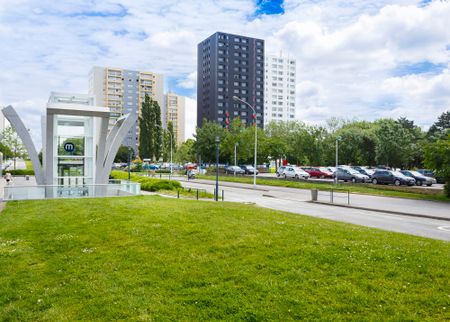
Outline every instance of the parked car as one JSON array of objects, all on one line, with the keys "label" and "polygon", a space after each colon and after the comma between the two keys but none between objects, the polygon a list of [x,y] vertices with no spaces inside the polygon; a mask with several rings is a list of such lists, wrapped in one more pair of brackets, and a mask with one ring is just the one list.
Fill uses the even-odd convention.
[{"label": "parked car", "polygon": [[416,185],[421,186],[424,184],[428,185],[426,186],[430,186],[434,183],[436,183],[436,179],[432,178],[433,177],[428,177],[416,171],[408,170],[401,170],[400,172],[406,176],[410,177],[415,179],[416,183]]},{"label": "parked car", "polygon": [[225,173],[228,174],[237,174],[241,175],[245,174],[245,170],[244,170],[238,166],[227,166],[229,167],[225,167]]},{"label": "parked car", "polygon": [[331,178],[333,177],[333,173],[329,171],[325,168],[313,167],[302,167],[303,170],[310,174],[311,177],[324,178]]},{"label": "parked car", "polygon": [[342,180],[345,182],[350,181],[354,183],[359,182],[367,182],[371,179],[366,175],[364,175],[353,169],[349,167],[338,167],[337,170],[336,174],[337,176],[337,180]]},{"label": "parked car", "polygon": [[258,173],[260,172],[253,167],[254,166],[248,165],[243,165],[239,167],[242,167],[240,168],[244,170],[245,174],[254,174],[256,170],[256,175],[260,174]]},{"label": "parked car", "polygon": [[287,166],[283,173],[283,177],[286,179],[287,178],[301,179],[300,178],[304,179],[308,179],[311,177],[310,176],[307,172],[300,168],[299,167]]},{"label": "parked car", "polygon": [[381,169],[377,170],[376,170],[372,177],[372,183],[375,184],[393,184],[397,186],[399,186],[403,184],[406,185],[410,186],[415,185],[415,179],[406,176],[400,172],[395,172],[390,170],[386,170]]},{"label": "parked car", "polygon": [[326,167],[326,169],[332,173],[333,173],[333,178],[336,171],[336,167],[328,166],[330,167]]},{"label": "parked car", "polygon": [[282,166],[278,167],[278,168],[276,172],[277,177],[279,177],[283,175],[284,171],[286,168],[286,166]]},{"label": "parked car", "polygon": [[427,169],[418,169],[417,171],[425,176],[435,178],[437,183],[445,183],[445,182],[444,178],[440,177],[436,177],[434,171]]},{"label": "parked car", "polygon": [[357,166],[352,167],[352,168],[360,173],[369,177],[369,179],[371,179],[373,174],[375,171],[371,169],[369,169],[365,167]]}]

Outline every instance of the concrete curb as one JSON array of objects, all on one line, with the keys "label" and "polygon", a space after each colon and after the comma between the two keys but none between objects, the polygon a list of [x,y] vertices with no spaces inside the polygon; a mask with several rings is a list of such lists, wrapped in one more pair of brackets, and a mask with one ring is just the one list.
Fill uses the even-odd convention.
[{"label": "concrete curb", "polygon": [[388,213],[390,214],[406,216],[423,218],[432,219],[450,222],[450,218],[446,218],[442,217],[429,215],[417,214],[402,212],[386,210],[371,208],[355,206],[346,205],[342,204],[337,204],[325,202],[317,201],[307,201],[307,202],[315,204],[319,204],[324,205],[341,207],[346,208],[356,209],[370,211],[382,213]]},{"label": "concrete curb", "polygon": [[[271,190],[267,189],[260,188],[246,187],[238,187],[235,185],[233,185],[225,184],[229,182],[225,182],[219,181],[219,189],[220,187],[221,186],[226,187],[237,188],[254,190],[259,191],[269,192]],[[194,179],[195,180],[187,181],[178,181],[181,183],[191,183],[189,182],[195,183],[209,185],[211,185],[211,182],[215,182],[213,181],[203,182],[197,181]],[[200,180],[205,180],[203,179],[197,179]]]}]

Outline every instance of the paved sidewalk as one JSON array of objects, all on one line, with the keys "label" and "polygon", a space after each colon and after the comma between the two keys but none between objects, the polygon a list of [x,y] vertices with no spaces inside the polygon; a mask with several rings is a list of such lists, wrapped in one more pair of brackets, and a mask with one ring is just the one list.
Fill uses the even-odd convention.
[{"label": "paved sidewalk", "polygon": [[[36,184],[35,178],[34,176],[30,176],[28,181],[25,176],[13,176],[13,180],[11,184],[13,186],[35,186]],[[4,188],[6,185],[6,181],[4,178],[0,178],[0,201],[3,200],[4,194]]]},{"label": "paved sidewalk", "polygon": [[[450,220],[450,202],[444,202],[412,199],[366,195],[350,193],[350,206],[372,209],[379,211],[389,212],[408,213],[414,215],[437,217]],[[300,189],[292,188],[257,185],[257,189],[263,191],[266,197],[272,197],[280,199],[295,201],[311,201],[311,190]],[[226,182],[220,182],[220,187],[231,187],[253,189],[253,185],[249,184]],[[347,193],[337,193],[334,197],[334,202],[339,205],[347,205]],[[330,202],[329,191],[319,191],[319,201],[324,202]],[[206,180],[194,179],[195,183],[212,184],[212,181]]]}]

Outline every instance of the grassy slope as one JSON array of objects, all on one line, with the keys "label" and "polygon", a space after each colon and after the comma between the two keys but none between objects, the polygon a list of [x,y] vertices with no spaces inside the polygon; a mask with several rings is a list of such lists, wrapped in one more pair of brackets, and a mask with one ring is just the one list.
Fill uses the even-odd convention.
[{"label": "grassy slope", "polygon": [[286,321],[299,319],[373,321],[443,321],[450,318],[449,243],[268,210],[239,204],[201,202],[140,196],[124,198],[9,202],[0,216],[0,314],[1,320],[46,320],[53,321],[76,320],[185,320],[202,321],[219,319],[228,320],[273,320]]},{"label": "grassy slope", "polygon": [[[340,183],[337,189],[342,189],[349,190],[354,193],[395,197],[409,198],[412,199],[420,199],[450,202],[450,198],[446,197],[442,191],[427,189],[420,189],[408,187],[399,187],[382,185],[362,184]],[[264,185],[296,188],[303,189],[313,189],[328,190],[336,188],[334,184],[328,183],[322,183],[277,179],[263,178],[259,177],[257,180],[257,184]],[[242,176],[238,177],[228,176],[220,176],[219,180],[223,181],[232,182],[246,183],[250,184],[253,183],[253,177],[249,176]],[[198,179],[215,180],[215,176],[198,176]]]}]

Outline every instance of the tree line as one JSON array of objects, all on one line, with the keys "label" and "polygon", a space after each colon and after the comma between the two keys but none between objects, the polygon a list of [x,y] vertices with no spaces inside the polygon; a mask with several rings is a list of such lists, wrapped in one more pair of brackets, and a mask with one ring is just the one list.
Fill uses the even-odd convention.
[{"label": "tree line", "polygon": [[[353,121],[338,119],[329,119],[325,125],[311,125],[300,121],[282,122],[272,122],[263,129],[258,128],[258,144],[257,163],[261,164],[278,159],[286,159],[290,164],[305,165],[335,165],[335,154],[336,138],[340,136],[339,147],[339,164],[376,166],[383,165],[399,168],[419,168],[424,166],[426,147],[430,144],[442,139],[447,140],[450,127],[450,111],[442,114],[428,131],[424,131],[411,120],[402,117],[396,120],[392,119],[380,119],[372,122],[368,121]],[[234,119],[226,130],[217,123],[204,120],[202,128],[197,128],[194,140],[189,140],[178,147],[177,162],[195,162],[210,163],[215,162],[216,137],[220,138],[220,157],[221,163],[234,164],[234,150],[236,145],[238,164],[252,163],[254,147],[254,127],[242,124],[239,119]]]}]

